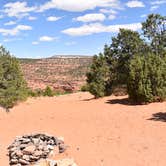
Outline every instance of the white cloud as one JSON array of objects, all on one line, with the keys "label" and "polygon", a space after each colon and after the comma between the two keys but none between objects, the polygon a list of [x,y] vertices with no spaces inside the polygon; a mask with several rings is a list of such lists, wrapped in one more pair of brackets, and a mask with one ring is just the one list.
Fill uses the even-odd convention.
[{"label": "white cloud", "polygon": [[28,20],[32,21],[37,19],[37,17],[31,16],[30,17],[29,15]]},{"label": "white cloud", "polygon": [[79,27],[66,29],[61,32],[71,36],[82,36],[94,34],[106,32],[113,33],[118,32],[120,28],[130,29],[135,31],[141,29],[142,25],[139,23],[126,24],[118,25],[112,25],[106,26],[102,24],[98,23],[90,23],[92,24],[84,25]]},{"label": "white cloud", "polygon": [[100,21],[104,21],[106,18],[104,14],[100,13],[93,13],[91,14],[87,14],[82,16],[76,17],[78,18],[74,18],[74,20],[84,22],[89,22]]},{"label": "white cloud", "polygon": [[157,5],[153,6],[151,6],[150,11],[153,11],[159,8],[159,6]]},{"label": "white cloud", "polygon": [[5,16],[2,15],[0,15],[0,19],[1,19]]},{"label": "white cloud", "polygon": [[118,12],[112,9],[100,9],[100,12],[107,14],[109,14],[108,19],[110,20],[114,20],[115,19]]},{"label": "white cloud", "polygon": [[10,21],[3,24],[6,26],[15,25],[17,23],[14,21]]},{"label": "white cloud", "polygon": [[102,13],[109,14],[115,14],[113,15],[117,14],[117,11],[116,11],[112,9],[100,9],[101,14]]},{"label": "white cloud", "polygon": [[141,18],[143,18],[147,17],[147,14],[143,14],[142,16],[141,14]]},{"label": "white cloud", "polygon": [[11,29],[5,29],[1,28],[0,30],[0,34],[1,32],[3,36],[5,36],[9,35],[14,36],[18,35],[21,31],[25,31],[32,30],[32,27],[31,26],[23,25],[17,25],[17,26]]},{"label": "white cloud", "polygon": [[117,17],[114,15],[109,15],[108,19],[111,20],[113,20]]},{"label": "white cloud", "polygon": [[55,37],[45,36],[41,36],[39,39],[39,41],[44,42],[50,42],[55,40],[56,38]]},{"label": "white cloud", "polygon": [[31,43],[34,45],[38,45],[40,43],[36,41],[35,41]]},{"label": "white cloud", "polygon": [[45,3],[46,4],[41,5],[38,11],[41,12],[46,11],[44,10],[55,9],[60,9],[68,11],[79,12],[87,10],[91,10],[96,8],[97,7],[105,7],[120,8],[120,4],[119,0],[87,0],[89,1],[83,0],[51,0]]},{"label": "white cloud", "polygon": [[165,4],[166,2],[166,0],[159,0],[151,2],[152,5],[158,5]]},{"label": "white cloud", "polygon": [[10,17],[14,17],[21,18],[25,16],[28,16],[29,14],[29,12],[35,11],[36,7],[31,7],[27,6],[27,2],[22,2],[16,1],[18,2],[11,2],[4,5],[4,10],[2,11]]},{"label": "white cloud", "polygon": [[41,42],[52,42],[58,39],[57,37],[46,36],[43,36],[39,37],[40,38],[36,41],[34,41],[33,40],[32,45],[37,45]]},{"label": "white cloud", "polygon": [[141,1],[135,0],[131,0],[133,1],[129,1],[125,4],[130,8],[143,7],[145,7],[144,3]]},{"label": "white cloud", "polygon": [[50,17],[47,17],[47,21],[53,22],[58,20],[62,18],[60,17],[52,16],[48,16]]}]

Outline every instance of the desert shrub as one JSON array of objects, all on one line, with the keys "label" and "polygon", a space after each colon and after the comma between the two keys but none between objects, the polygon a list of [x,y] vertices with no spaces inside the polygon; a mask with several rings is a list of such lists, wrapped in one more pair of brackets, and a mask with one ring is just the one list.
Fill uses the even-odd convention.
[{"label": "desert shrub", "polygon": [[33,97],[38,97],[43,96],[44,92],[44,90],[40,89],[36,89],[32,92],[36,95]]},{"label": "desert shrub", "polygon": [[32,97],[37,97],[46,96],[50,97],[62,95],[69,94],[73,92],[61,91],[55,91],[50,88],[52,87],[47,86],[46,88],[42,90],[43,89],[34,89],[36,90],[29,89],[28,92],[29,96]]},{"label": "desert shrub", "polygon": [[87,74],[87,83],[86,87],[89,91],[91,93],[97,98],[105,96],[106,92],[106,86],[109,76],[108,77],[109,71],[109,69],[107,64],[106,59],[104,55],[100,53],[98,56],[94,56],[93,58],[93,62],[91,66],[90,70]]},{"label": "desert shrub", "polygon": [[95,96],[95,98],[97,98],[105,96],[105,88],[104,83],[100,82],[99,83],[95,82],[93,82],[89,84],[89,92]]},{"label": "desert shrub", "polygon": [[129,68],[130,69],[127,86],[128,92],[130,99],[136,102],[143,103],[141,102],[146,102],[161,101],[166,99],[166,60],[165,56],[161,58],[160,56],[157,56],[149,52],[146,56],[142,56],[138,55],[133,58],[130,63]]},{"label": "desert shrub", "polygon": [[41,89],[37,89],[33,90],[29,88],[28,91],[28,96],[31,97],[39,97],[43,95],[43,91]]},{"label": "desert shrub", "polygon": [[43,96],[47,96],[52,97],[56,94],[54,92],[48,85],[43,92]]},{"label": "desert shrub", "polygon": [[87,84],[86,84],[82,86],[81,89],[82,92],[86,92],[89,91],[88,86]]},{"label": "desert shrub", "polygon": [[36,90],[29,89],[28,93],[30,97],[37,97],[46,96],[50,96],[51,97],[55,95],[54,91],[48,86],[43,90],[41,89],[34,89]]},{"label": "desert shrub", "polygon": [[3,47],[1,45],[0,50],[0,105],[3,107],[7,109],[11,108],[19,101],[25,100],[28,96],[27,85],[23,77],[18,60],[14,57],[13,58],[7,50]]}]

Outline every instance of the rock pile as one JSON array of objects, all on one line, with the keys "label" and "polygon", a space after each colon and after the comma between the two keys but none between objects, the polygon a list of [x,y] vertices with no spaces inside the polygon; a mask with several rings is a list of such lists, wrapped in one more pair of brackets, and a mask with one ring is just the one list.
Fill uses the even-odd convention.
[{"label": "rock pile", "polygon": [[64,142],[63,138],[58,138],[56,137],[43,134],[33,134],[31,135],[27,135],[19,137],[17,137],[13,143],[8,147],[8,152],[9,157],[10,165],[22,166],[23,165],[29,165],[34,163],[40,160],[41,159],[46,159],[49,155],[52,152],[57,153],[55,154],[62,153],[66,150],[66,146],[64,143]]}]

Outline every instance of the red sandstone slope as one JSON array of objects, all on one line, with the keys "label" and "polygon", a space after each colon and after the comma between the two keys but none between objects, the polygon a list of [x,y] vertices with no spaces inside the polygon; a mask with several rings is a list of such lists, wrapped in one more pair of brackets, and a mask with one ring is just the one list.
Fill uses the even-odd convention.
[{"label": "red sandstone slope", "polygon": [[42,59],[34,60],[36,59],[27,59],[21,60],[21,66],[26,80],[27,80],[29,87],[34,88],[32,89],[37,89],[39,88],[44,89],[47,85],[52,87],[56,90],[64,90],[66,91],[79,90],[82,85],[85,84],[86,77],[86,73],[89,69],[89,67],[92,61],[92,57],[81,57],[77,56],[79,57],[57,57]]}]

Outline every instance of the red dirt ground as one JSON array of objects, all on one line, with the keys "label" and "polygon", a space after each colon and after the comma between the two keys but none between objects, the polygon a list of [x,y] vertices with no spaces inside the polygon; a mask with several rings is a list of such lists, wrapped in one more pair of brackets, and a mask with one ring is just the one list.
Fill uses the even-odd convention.
[{"label": "red dirt ground", "polygon": [[63,136],[65,139],[65,143],[70,146],[66,155],[73,157],[78,165],[79,166],[157,166],[166,166],[166,106],[166,102],[162,103],[154,103],[147,105],[138,105],[136,106],[130,105],[126,102],[125,97],[116,97],[112,96],[96,100],[93,100],[91,95],[83,92],[73,94],[50,98],[42,98],[30,99],[26,102],[19,105],[12,109],[10,113],[6,113],[4,110],[0,111],[0,162],[1,166],[8,166],[8,160],[6,148],[14,140],[16,136],[21,135],[38,132],[48,133],[57,136]]}]

